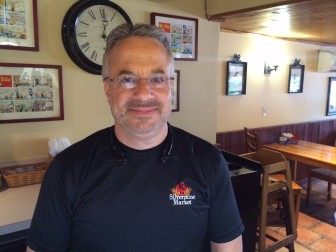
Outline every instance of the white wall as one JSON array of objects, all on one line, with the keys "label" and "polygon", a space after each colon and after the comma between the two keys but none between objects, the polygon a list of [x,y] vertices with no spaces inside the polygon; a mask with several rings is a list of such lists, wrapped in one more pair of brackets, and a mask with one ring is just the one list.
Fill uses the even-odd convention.
[{"label": "white wall", "polygon": [[[90,74],[81,70],[73,63],[64,50],[61,38],[61,26],[63,18],[66,12],[76,0],[38,0],[38,20],[40,51],[36,52],[5,50],[0,50],[0,62],[63,65],[63,85],[65,116],[65,121],[0,124],[0,162],[40,158],[47,157],[48,150],[47,143],[48,138],[64,136],[68,137],[72,143],[76,142],[95,131],[112,125],[113,121],[103,93],[103,88],[100,76]],[[215,142],[216,122],[216,99],[218,47],[219,35],[219,24],[205,20],[203,0],[175,0],[159,3],[143,0],[113,0],[113,2],[121,6],[128,14],[134,23],[139,22],[150,23],[150,12],[154,12],[198,18],[199,22],[198,55],[198,61],[193,62],[183,61],[176,62],[176,69],[181,70],[181,90],[180,112],[174,113],[171,118],[171,123],[187,130],[213,143]]]},{"label": "white wall", "polygon": [[[128,13],[133,22],[150,23],[150,12],[163,13],[198,18],[199,22],[198,53],[198,62],[176,61],[176,68],[181,71],[181,111],[172,114],[171,123],[187,130],[213,143],[215,142],[215,132],[238,130],[245,126],[256,127],[290,123],[331,119],[335,117],[325,117],[328,80],[328,76],[336,76],[336,73],[317,73],[317,54],[320,49],[336,51],[336,49],[245,34],[225,33],[219,32],[219,23],[206,21],[202,0],[170,0],[159,3],[146,0],[113,0]],[[63,65],[63,77],[65,121],[22,123],[0,124],[0,162],[47,157],[47,141],[49,137],[67,136],[73,144],[96,130],[112,125],[113,121],[103,93],[101,77],[84,72],[73,63],[65,52],[61,39],[61,25],[65,13],[76,0],[59,0],[56,5],[54,0],[38,0],[39,36],[40,52],[0,50],[0,62],[47,64]],[[247,83],[247,95],[234,97],[225,95],[226,61],[231,60],[235,53],[241,54],[242,60],[248,62]],[[306,68],[303,94],[287,94],[289,64],[293,63],[295,58],[299,58]],[[267,77],[263,73],[264,61],[279,65],[279,70]],[[263,106],[267,109],[267,116],[263,117],[260,112]]]},{"label": "white wall", "polygon": [[[326,111],[328,84],[330,76],[336,76],[336,73],[317,73],[318,50],[325,50],[336,51],[336,48],[308,44],[270,38],[257,35],[247,34],[227,33],[221,32],[219,42],[219,64],[218,71],[219,77],[217,103],[217,132],[235,130],[241,130],[245,125],[250,128],[292,123],[309,121],[328,120],[335,118],[335,116],[326,116]],[[226,62],[232,59],[234,53],[241,54],[241,60],[247,62],[247,86],[246,95],[236,96],[225,96],[226,68]],[[295,58],[301,59],[301,64],[305,65],[305,69],[303,93],[291,94],[287,94],[289,73],[289,65],[294,63]],[[268,76],[263,74],[265,60],[272,65],[279,65],[279,69]],[[262,117],[262,107],[266,108],[267,115]]]}]

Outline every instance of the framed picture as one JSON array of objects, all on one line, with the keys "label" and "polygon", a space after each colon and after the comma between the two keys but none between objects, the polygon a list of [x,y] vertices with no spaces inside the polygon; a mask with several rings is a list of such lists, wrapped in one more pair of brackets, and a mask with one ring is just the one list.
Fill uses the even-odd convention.
[{"label": "framed picture", "polygon": [[336,77],[329,77],[328,98],[327,96],[327,107],[326,114],[327,116],[336,115]]},{"label": "framed picture", "polygon": [[174,55],[175,60],[193,61],[197,61],[198,41],[198,19],[178,16],[170,15],[155,13],[151,13],[151,24],[155,25],[165,31],[169,35],[171,50]]},{"label": "framed picture", "polygon": [[26,122],[43,121],[64,120],[62,83],[62,68],[58,65],[15,64],[11,63],[0,63],[0,123],[15,123]]},{"label": "framed picture", "polygon": [[176,112],[179,111],[179,107],[180,93],[180,70],[175,70],[174,79],[173,89],[172,96],[173,94],[172,101],[172,112]]},{"label": "framed picture", "polygon": [[301,93],[303,92],[303,88],[304,72],[305,67],[304,65],[296,64],[291,64],[289,68],[289,76],[288,89],[288,93]]},{"label": "framed picture", "polygon": [[37,6],[37,0],[0,0],[0,49],[26,50],[29,51],[39,51],[38,34]]},{"label": "framed picture", "polygon": [[246,82],[247,66],[247,62],[228,61],[227,64],[227,70],[226,91],[226,95],[230,96],[241,95],[245,95],[246,93]]}]

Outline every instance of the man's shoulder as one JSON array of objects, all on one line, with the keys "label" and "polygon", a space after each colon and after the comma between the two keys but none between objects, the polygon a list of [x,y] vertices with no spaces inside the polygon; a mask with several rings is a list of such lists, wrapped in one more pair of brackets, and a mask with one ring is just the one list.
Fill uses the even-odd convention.
[{"label": "man's shoulder", "polygon": [[174,136],[176,140],[176,141],[180,142],[182,141],[186,141],[193,144],[193,145],[196,144],[200,145],[207,146],[212,149],[213,145],[207,141],[196,135],[185,130],[174,126],[170,126],[172,130]]},{"label": "man's shoulder", "polygon": [[85,145],[85,144],[94,142],[99,141],[102,139],[110,138],[111,132],[111,127],[107,127],[107,128],[102,129],[95,132],[88,136],[76,143],[76,144],[81,145]]},{"label": "man's shoulder", "polygon": [[81,155],[85,154],[86,152],[91,151],[97,148],[100,148],[107,145],[110,138],[111,127],[109,127],[95,132],[81,140],[73,144],[66,149],[61,153],[59,154],[66,155],[73,155],[77,153]]},{"label": "man's shoulder", "polygon": [[186,152],[186,150],[190,150],[193,154],[200,156],[218,155],[218,150],[214,145],[207,141],[187,131],[180,128],[174,126],[170,126],[172,131],[173,137],[176,145],[175,145],[177,149],[181,151]]}]

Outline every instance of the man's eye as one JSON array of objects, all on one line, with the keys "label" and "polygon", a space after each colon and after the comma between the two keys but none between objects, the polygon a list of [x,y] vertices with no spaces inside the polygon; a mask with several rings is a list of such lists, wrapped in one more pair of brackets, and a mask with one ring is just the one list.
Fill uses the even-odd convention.
[{"label": "man's eye", "polygon": [[162,76],[154,76],[156,77],[152,77],[150,80],[150,82],[155,83],[164,83],[165,82],[165,78]]},{"label": "man's eye", "polygon": [[136,83],[136,78],[134,77],[124,76],[126,77],[122,77],[121,76],[120,81],[122,84],[129,83]]}]

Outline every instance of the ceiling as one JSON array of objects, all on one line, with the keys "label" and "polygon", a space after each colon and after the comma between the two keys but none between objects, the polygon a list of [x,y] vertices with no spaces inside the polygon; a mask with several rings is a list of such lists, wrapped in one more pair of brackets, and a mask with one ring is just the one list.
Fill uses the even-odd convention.
[{"label": "ceiling", "polygon": [[297,1],[293,3],[278,6],[266,5],[248,9],[216,14],[209,16],[209,20],[221,22],[221,31],[227,31],[259,34],[279,38],[287,39],[321,45],[336,46],[336,0],[312,0],[308,1]]}]

